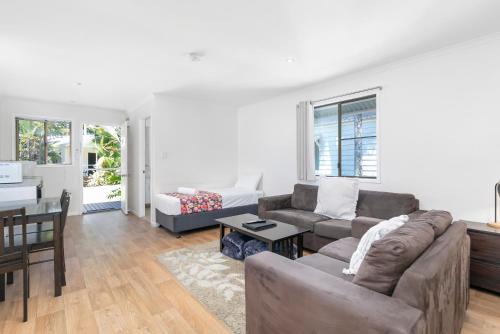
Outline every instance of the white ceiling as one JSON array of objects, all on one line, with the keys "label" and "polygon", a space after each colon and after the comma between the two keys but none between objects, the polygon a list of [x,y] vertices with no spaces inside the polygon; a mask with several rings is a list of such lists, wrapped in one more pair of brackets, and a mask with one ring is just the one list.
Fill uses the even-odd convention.
[{"label": "white ceiling", "polygon": [[[495,32],[500,31],[500,1],[496,0],[336,0],[176,0],[84,0],[26,0],[22,1],[0,0],[0,94],[124,109],[133,108],[151,93],[163,92],[237,106],[255,102],[277,94],[375,64],[380,64]],[[185,54],[197,50],[206,54],[201,62],[191,62]],[[292,63],[286,61],[289,56],[297,60]]]}]

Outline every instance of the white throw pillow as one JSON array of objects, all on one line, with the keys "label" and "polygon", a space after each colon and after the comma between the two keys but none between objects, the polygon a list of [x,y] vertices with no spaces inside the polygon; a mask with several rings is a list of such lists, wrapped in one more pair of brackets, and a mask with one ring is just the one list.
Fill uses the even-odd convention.
[{"label": "white throw pillow", "polygon": [[349,269],[343,269],[343,274],[350,274],[355,275],[364,259],[365,256],[369,250],[373,242],[381,239],[390,232],[400,227],[410,220],[407,215],[402,215],[397,217],[396,217],[380,222],[376,225],[370,228],[361,238],[356,250],[352,255],[349,265]]},{"label": "white throw pillow", "polygon": [[235,188],[245,188],[253,190],[256,190],[262,177],[262,174],[258,173],[260,174],[253,174],[243,175],[239,177],[235,185]]},{"label": "white throw pillow", "polygon": [[334,219],[340,219],[351,220],[355,218],[355,214],[359,191],[359,181],[355,179],[336,177],[322,177],[319,181],[317,200],[317,205],[314,211],[316,213],[324,215]]}]

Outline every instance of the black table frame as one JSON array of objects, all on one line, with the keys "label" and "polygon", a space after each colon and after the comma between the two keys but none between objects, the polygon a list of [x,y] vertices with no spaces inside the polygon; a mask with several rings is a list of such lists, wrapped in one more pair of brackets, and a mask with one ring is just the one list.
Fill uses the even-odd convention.
[{"label": "black table frame", "polygon": [[[61,224],[62,220],[62,209],[61,212],[56,212],[32,214],[26,214],[28,224],[33,224],[41,222],[52,221],[53,223],[54,249],[54,293],[55,297],[61,296],[62,292],[62,286],[65,285],[65,281],[63,273],[63,264],[62,251],[63,243],[62,228]],[[0,274],[0,301],[5,300],[5,276]],[[15,219],[15,225],[21,224],[21,219]],[[11,283],[12,278],[8,276],[7,283]],[[43,200],[47,198],[42,198]]]},{"label": "black table frame", "polygon": [[[248,229],[244,228],[239,228],[225,223],[219,222],[220,235],[219,244],[219,249],[221,253],[223,249],[223,245],[222,240],[225,235],[225,229],[229,228],[231,232],[236,231],[243,234],[259,240],[265,242],[268,246],[269,251],[273,252],[275,244],[279,243],[282,245],[286,244],[287,254],[286,254],[288,258],[293,259],[293,242],[296,237],[297,241],[297,258],[303,257],[303,234],[310,231],[305,231],[292,234],[286,237],[274,240],[268,239],[257,234],[260,231],[252,231]],[[280,222],[275,222],[278,224],[285,224]]]}]

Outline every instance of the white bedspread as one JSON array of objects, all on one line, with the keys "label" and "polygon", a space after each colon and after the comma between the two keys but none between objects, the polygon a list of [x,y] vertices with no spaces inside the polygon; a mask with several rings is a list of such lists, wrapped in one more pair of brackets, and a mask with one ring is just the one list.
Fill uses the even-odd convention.
[{"label": "white bedspread", "polygon": [[[263,196],[263,191],[255,191],[244,188],[236,188],[202,189],[205,191],[217,193],[222,196],[222,208],[228,208],[256,204],[257,204],[259,198]],[[155,207],[164,214],[171,215],[177,215],[181,214],[180,199],[163,194],[155,194]]]}]

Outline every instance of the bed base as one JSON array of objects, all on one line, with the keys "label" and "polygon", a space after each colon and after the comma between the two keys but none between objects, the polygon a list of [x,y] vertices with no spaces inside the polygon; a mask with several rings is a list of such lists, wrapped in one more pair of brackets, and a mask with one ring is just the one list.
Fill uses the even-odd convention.
[{"label": "bed base", "polygon": [[247,213],[257,214],[258,208],[257,204],[234,207],[219,210],[181,215],[167,215],[157,209],[155,210],[156,214],[156,222],[160,225],[176,235],[178,237],[180,237],[180,233],[206,227],[218,225],[215,219],[237,215]]}]

